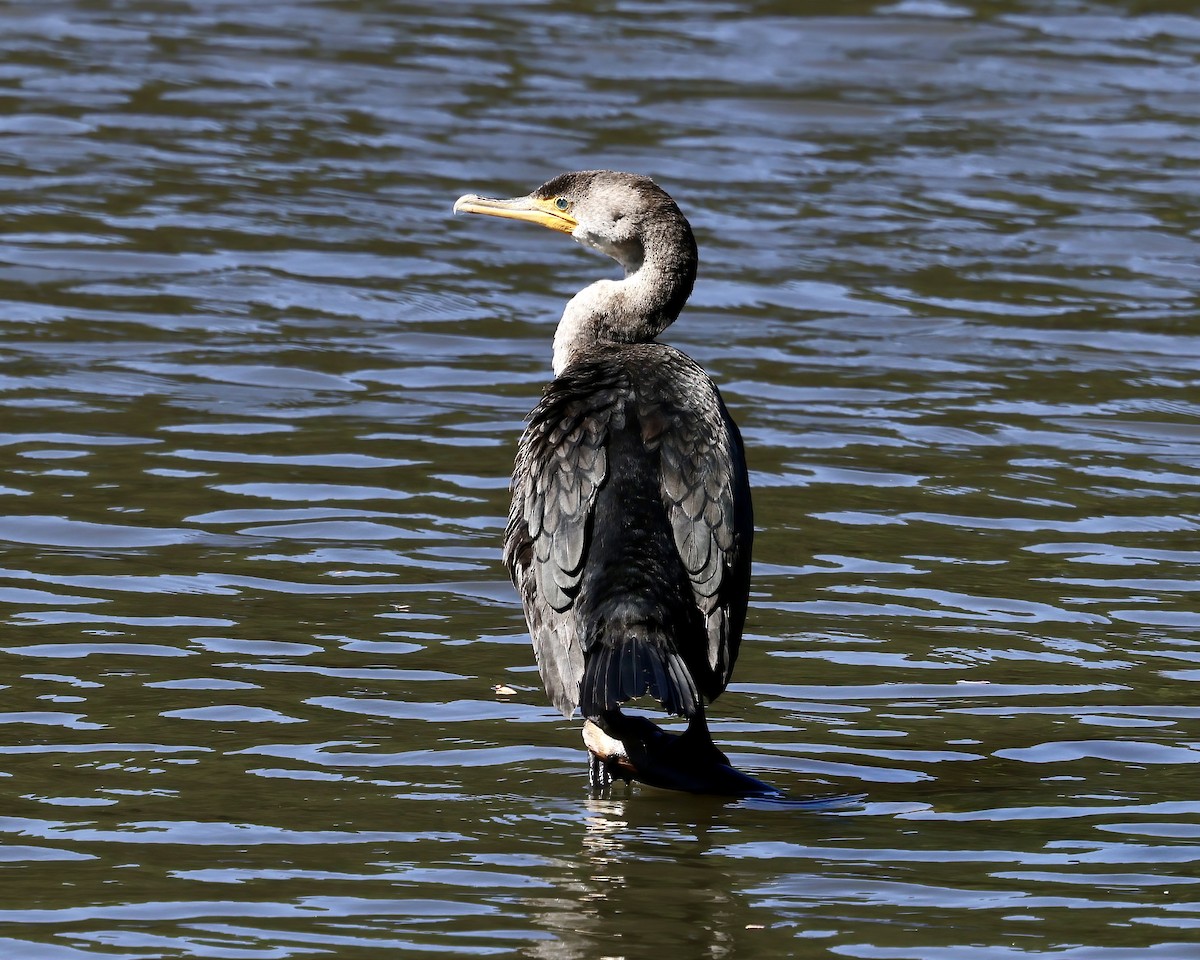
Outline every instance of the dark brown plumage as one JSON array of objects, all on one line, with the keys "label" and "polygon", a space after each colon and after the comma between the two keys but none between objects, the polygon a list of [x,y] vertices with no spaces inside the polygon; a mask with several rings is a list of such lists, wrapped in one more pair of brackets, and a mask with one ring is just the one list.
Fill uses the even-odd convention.
[{"label": "dark brown plumage", "polygon": [[546,692],[566,717],[576,708],[616,738],[642,729],[620,713],[620,704],[649,693],[670,713],[686,717],[722,761],[706,732],[703,706],[726,689],[736,660],[747,607],[753,527],[751,497],[741,437],[716,388],[700,366],[680,351],[653,339],[677,317],[692,289],[697,259],[692,230],[672,199],[648,178],[610,171],[589,171],[558,176],[526,197],[504,202],[463,196],[454,209],[538,222],[566,233],[623,264],[625,278],[593,282],[568,302],[554,339],[555,376],[532,413],[517,454],[504,548],[505,563],[520,594]]}]

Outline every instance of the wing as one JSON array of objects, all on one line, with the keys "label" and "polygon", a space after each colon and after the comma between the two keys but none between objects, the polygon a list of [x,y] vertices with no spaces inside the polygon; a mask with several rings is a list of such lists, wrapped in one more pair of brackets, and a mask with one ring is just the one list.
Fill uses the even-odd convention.
[{"label": "wing", "polygon": [[559,375],[546,389],[520,442],[511,488],[512,495],[503,556],[523,604],[542,678],[553,704],[568,718],[577,705],[584,668],[584,653],[572,608],[583,572],[595,500],[608,472],[606,448],[611,418],[621,412],[627,385],[619,368],[593,365]]},{"label": "wing", "polygon": [[694,600],[704,619],[705,634],[703,643],[682,651],[701,690],[710,701],[722,692],[729,681],[740,645],[748,598],[753,527],[752,502],[742,439],[715,386],[697,365],[679,353],[678,360],[689,368],[674,373],[673,383],[682,387],[672,405],[652,404],[639,412],[644,425],[661,425],[661,432],[646,442],[657,443],[661,452],[663,494],[679,554],[690,579]]},{"label": "wing", "polygon": [[[635,383],[620,363],[589,362],[571,367],[548,386],[521,440],[514,472],[504,558],[521,598],[543,681],[553,704],[568,718],[580,702],[582,684],[588,687],[590,700],[610,706],[649,690],[672,712],[691,715],[698,692],[714,700],[726,687],[737,655],[746,612],[753,524],[748,479],[740,435],[712,382],[692,360],[663,344],[645,344],[633,349],[639,378]],[[577,610],[585,576],[599,494],[614,473],[609,458],[613,443],[633,442],[654,467],[626,493],[630,506],[658,485],[665,517],[662,536],[673,539],[678,559],[655,556],[662,577],[637,587],[652,604],[661,600],[659,616],[681,598],[656,596],[654,587],[687,583],[696,613],[669,618],[674,626],[645,639],[632,628],[616,642],[597,643],[597,624],[608,630],[628,617],[630,626],[647,623],[635,605],[619,604],[620,610],[591,609],[606,598],[595,596]],[[618,576],[604,564],[587,576]],[[654,565],[648,555],[639,575]],[[627,483],[633,478],[617,471],[617,479]],[[658,543],[643,543],[650,554]]]}]

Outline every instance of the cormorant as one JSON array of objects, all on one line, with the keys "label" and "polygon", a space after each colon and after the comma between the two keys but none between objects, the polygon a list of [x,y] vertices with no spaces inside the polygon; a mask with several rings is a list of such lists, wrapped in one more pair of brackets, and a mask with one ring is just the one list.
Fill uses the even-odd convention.
[{"label": "cormorant", "polygon": [[[655,338],[676,319],[693,289],[698,253],[690,225],[669,195],[647,177],[605,169],[561,174],[524,197],[499,201],[468,194],[458,199],[453,210],[536,223],[564,233],[621,263],[624,278],[596,280],[569,300],[553,338],[553,378],[530,416],[516,456],[503,557],[521,598],[545,690],[566,718],[578,707],[584,717],[592,786],[605,786],[616,776],[694,792],[752,794],[772,789],[731,768],[708,734],[703,705],[725,691],[737,656],[747,608],[753,528],[751,496],[742,439],[714,383],[693,359]],[[645,718],[621,714],[621,704],[650,693],[668,713],[689,718],[684,734],[668,735]]]}]

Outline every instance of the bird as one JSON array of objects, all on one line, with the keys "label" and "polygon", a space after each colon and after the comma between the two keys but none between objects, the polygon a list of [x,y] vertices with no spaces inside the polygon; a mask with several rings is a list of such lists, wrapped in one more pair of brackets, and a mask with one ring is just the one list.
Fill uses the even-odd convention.
[{"label": "bird", "polygon": [[[679,316],[693,289],[699,254],[690,224],[669,194],[647,176],[606,169],[558,174],[522,198],[494,199],[468,194],[457,199],[453,211],[534,223],[564,234],[619,263],[624,276],[596,280],[568,301],[553,337],[553,377],[530,414],[516,454],[502,557],[520,597],[546,694],[567,719],[580,710],[589,752],[589,783],[607,788],[615,776],[693,792],[753,792],[763,784],[732,769],[706,728],[705,707],[727,688],[738,655],[748,606],[754,521],[749,477],[742,437],[715,383],[695,360],[657,338]],[[689,721],[682,735],[666,734],[644,717],[622,713],[622,705],[649,694],[666,713]]]}]

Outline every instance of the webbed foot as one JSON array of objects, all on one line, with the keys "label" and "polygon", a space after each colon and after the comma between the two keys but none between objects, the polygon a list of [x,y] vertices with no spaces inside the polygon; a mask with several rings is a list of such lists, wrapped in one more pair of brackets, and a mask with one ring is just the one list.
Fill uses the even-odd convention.
[{"label": "webbed foot", "polygon": [[592,790],[601,791],[608,790],[617,779],[621,780],[628,784],[632,778],[632,772],[622,743],[607,734],[598,726],[590,721],[584,722],[583,739],[588,749],[589,763],[589,785]]}]

